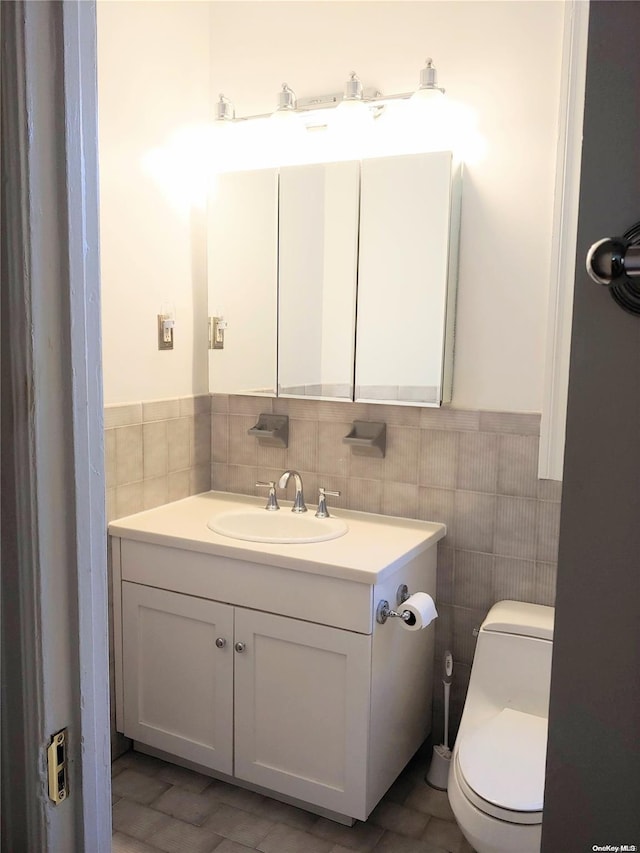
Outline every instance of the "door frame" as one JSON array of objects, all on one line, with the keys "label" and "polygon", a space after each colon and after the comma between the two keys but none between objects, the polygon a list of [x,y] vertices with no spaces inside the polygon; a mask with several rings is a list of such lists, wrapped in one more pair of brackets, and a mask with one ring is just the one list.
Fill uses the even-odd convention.
[{"label": "door frame", "polygon": [[585,91],[589,6],[588,0],[568,0],[565,5],[565,15],[560,90],[560,102],[554,211],[553,216],[551,261],[547,318],[547,332],[540,437],[538,477],[542,479],[563,480],[563,474],[573,299],[576,268],[576,249]]},{"label": "door frame", "polygon": [[[98,231],[96,36],[95,2],[36,3],[20,0],[2,6],[2,271],[3,275],[2,398],[2,789],[3,847],[55,853],[61,850],[106,853],[111,850],[110,751],[105,494]],[[46,751],[54,731],[68,728],[69,798],[56,806],[48,797]]]}]

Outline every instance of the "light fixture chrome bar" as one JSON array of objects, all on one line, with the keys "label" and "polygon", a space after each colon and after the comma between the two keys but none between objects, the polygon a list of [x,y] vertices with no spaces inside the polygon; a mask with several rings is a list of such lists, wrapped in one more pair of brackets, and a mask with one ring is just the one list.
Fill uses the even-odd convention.
[{"label": "light fixture chrome bar", "polygon": [[[316,110],[331,108],[336,106],[344,99],[344,95],[341,91],[340,93],[335,93],[298,99],[297,106],[298,111]],[[375,101],[383,97],[381,92],[372,86],[363,90],[363,95],[362,100],[367,103]]]},{"label": "light fixture chrome bar", "polygon": [[297,104],[297,109],[300,111],[305,111],[319,109],[324,109],[334,107],[343,99],[342,93],[334,93],[334,94],[306,97],[308,98],[299,98]]},{"label": "light fixture chrome bar", "polygon": [[363,100],[368,103],[374,102],[384,106],[384,102],[392,100],[409,99],[414,94],[414,90],[410,92],[387,94],[378,93],[376,97],[370,98],[365,97]]},{"label": "light fixture chrome bar", "polygon": [[[303,113],[334,108],[344,99],[341,92],[329,95],[313,96],[305,98],[299,98],[295,109],[290,111],[296,113]],[[383,107],[386,101],[401,100],[407,100],[414,94],[413,92],[382,94],[379,90],[369,89],[364,92],[362,101],[369,105]],[[255,114],[244,116],[235,116],[231,121],[240,122],[258,119],[268,118],[274,113]]]}]

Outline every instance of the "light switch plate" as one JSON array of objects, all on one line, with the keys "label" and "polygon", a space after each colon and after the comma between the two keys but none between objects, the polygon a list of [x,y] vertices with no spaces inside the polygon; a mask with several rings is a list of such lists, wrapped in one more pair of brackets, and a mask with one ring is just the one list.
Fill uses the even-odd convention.
[{"label": "light switch plate", "polygon": [[164,322],[167,316],[160,314],[157,315],[158,325],[158,350],[172,350],[174,346],[174,332],[173,328],[165,329]]}]

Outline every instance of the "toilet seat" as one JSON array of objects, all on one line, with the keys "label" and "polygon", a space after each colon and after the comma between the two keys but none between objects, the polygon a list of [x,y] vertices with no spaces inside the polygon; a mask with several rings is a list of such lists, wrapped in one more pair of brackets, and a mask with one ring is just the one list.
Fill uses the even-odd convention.
[{"label": "toilet seat", "polygon": [[506,708],[462,738],[457,750],[456,769],[462,790],[467,798],[483,812],[499,819],[513,823],[530,824],[541,823],[543,802],[548,719]]}]

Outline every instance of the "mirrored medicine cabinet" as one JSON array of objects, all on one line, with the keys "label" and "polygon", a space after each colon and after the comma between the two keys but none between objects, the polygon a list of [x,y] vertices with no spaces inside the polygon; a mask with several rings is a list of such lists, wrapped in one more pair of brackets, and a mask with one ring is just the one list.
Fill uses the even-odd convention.
[{"label": "mirrored medicine cabinet", "polygon": [[461,175],[450,152],[435,152],[220,174],[209,207],[209,305],[210,323],[209,386],[212,393],[241,394],[434,406],[450,401]]}]

